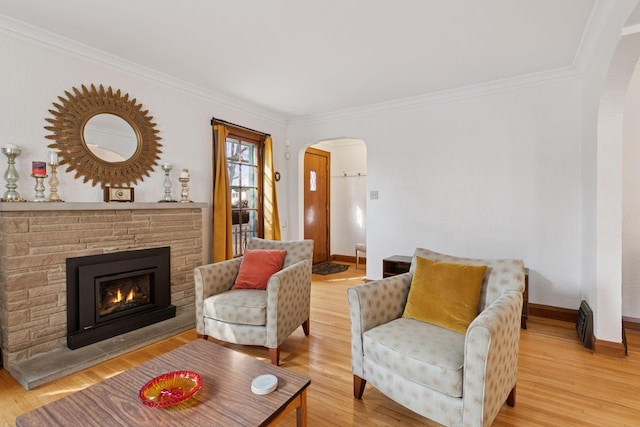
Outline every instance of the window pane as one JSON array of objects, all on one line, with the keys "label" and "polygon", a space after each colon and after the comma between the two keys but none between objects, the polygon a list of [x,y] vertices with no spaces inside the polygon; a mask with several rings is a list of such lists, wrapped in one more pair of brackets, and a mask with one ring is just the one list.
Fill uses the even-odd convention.
[{"label": "window pane", "polygon": [[240,160],[244,163],[256,164],[255,163],[255,147],[252,143],[251,145],[243,145],[242,147]]},{"label": "window pane", "polygon": [[241,225],[249,224],[250,220],[250,216],[249,212],[241,210],[232,210],[232,225],[238,225],[243,224]]},{"label": "window pane", "polygon": [[251,231],[253,231],[254,235],[255,235],[257,228],[257,211],[255,210],[249,210],[247,213],[249,214],[249,218],[248,225]]},{"label": "window pane", "polygon": [[241,185],[240,180],[240,169],[238,164],[236,163],[229,163],[228,166],[230,185],[231,186],[235,187],[239,187]]},{"label": "window pane", "polygon": [[316,190],[316,172],[314,171],[310,171],[310,180],[309,185],[310,191],[315,192]]},{"label": "window pane", "polygon": [[232,139],[227,139],[227,159],[237,161],[238,159],[238,153],[240,148],[239,141]]},{"label": "window pane", "polygon": [[257,204],[258,199],[257,194],[257,189],[253,188],[244,188],[243,190],[244,196],[243,198],[246,202],[246,208],[256,209],[258,207]]},{"label": "window pane", "polygon": [[241,174],[241,186],[256,187],[257,179],[257,168],[253,165],[248,165],[242,164],[240,166]]},{"label": "window pane", "polygon": [[231,198],[232,208],[239,208],[240,191],[236,188],[232,188],[231,191]]},{"label": "window pane", "polygon": [[235,256],[241,255],[243,252],[243,248],[244,248],[240,226],[236,225],[232,225],[232,238],[233,252]]}]

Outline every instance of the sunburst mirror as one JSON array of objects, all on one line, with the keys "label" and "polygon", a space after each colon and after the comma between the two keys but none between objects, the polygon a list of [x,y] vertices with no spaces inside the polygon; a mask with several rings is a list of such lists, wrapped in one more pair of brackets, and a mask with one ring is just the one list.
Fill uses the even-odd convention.
[{"label": "sunburst mirror", "polygon": [[92,84],[89,89],[83,85],[78,89],[74,87],[71,92],[65,91],[66,97],[59,96],[59,103],[54,102],[55,109],[48,110],[54,116],[45,120],[52,125],[44,127],[52,133],[45,137],[55,141],[47,147],[59,150],[60,165],[67,165],[66,171],[75,171],[75,178],[82,177],[84,182],[91,181],[92,187],[97,184],[117,186],[129,186],[143,180],[144,176],[149,176],[161,153],[158,132],[152,116],[134,99],[129,99],[129,94],[122,94],[120,90],[114,91],[110,86],[106,90],[101,84],[98,89]]}]

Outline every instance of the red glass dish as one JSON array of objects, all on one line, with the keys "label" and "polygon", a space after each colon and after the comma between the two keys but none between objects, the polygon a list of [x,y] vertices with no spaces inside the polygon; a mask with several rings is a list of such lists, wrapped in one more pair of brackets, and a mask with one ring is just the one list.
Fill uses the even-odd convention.
[{"label": "red glass dish", "polygon": [[186,400],[193,396],[202,386],[202,379],[200,375],[194,372],[188,371],[174,371],[159,376],[146,383],[139,391],[139,398],[144,405],[152,407],[165,407],[177,404]]}]

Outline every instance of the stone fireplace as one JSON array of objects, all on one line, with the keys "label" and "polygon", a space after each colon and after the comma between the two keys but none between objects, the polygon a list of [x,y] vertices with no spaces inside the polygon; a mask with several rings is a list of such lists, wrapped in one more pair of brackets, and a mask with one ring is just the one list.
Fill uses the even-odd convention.
[{"label": "stone fireplace", "polygon": [[[176,318],[187,319],[186,330],[194,326],[194,294],[193,269],[204,263],[203,244],[203,209],[208,206],[203,203],[64,203],[0,203],[0,342],[3,366],[26,388],[33,387],[116,356],[111,339],[102,342],[110,344],[100,347],[100,341],[71,351],[67,346],[68,325],[67,290],[67,259],[167,247],[170,251],[169,260],[169,305],[175,308]],[[25,380],[19,377],[29,375],[35,365],[47,364],[42,362],[64,359],[70,353],[76,360],[60,374],[47,374],[41,378]],[[128,277],[102,275],[100,284],[109,285],[108,281],[120,281],[126,287],[136,288],[134,294],[146,294],[143,283],[127,283]],[[104,306],[97,319],[113,322],[119,318],[118,308]],[[92,361],[79,363],[77,359],[81,354],[92,354]],[[149,334],[144,332],[154,325],[141,328],[142,343]],[[172,330],[161,325],[175,320],[171,319],[158,323],[159,329]]]}]

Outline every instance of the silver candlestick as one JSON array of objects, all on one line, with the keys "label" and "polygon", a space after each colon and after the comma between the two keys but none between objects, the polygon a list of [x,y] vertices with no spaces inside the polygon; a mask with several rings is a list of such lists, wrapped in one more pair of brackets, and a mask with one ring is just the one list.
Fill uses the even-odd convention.
[{"label": "silver candlestick", "polygon": [[189,196],[189,183],[190,179],[188,171],[188,169],[183,169],[183,171],[180,175],[179,181],[183,184],[182,185],[181,198],[180,203],[189,203],[191,202]]},{"label": "silver candlestick", "polygon": [[170,177],[170,172],[173,168],[170,163],[163,163],[160,168],[165,172],[164,185],[164,192],[165,194],[163,199],[158,202],[178,202],[172,198],[171,193],[172,183]]},{"label": "silver candlestick", "polygon": [[2,147],[2,153],[6,155],[8,159],[8,167],[4,175],[4,177],[7,182],[6,186],[7,190],[1,200],[3,202],[22,202],[27,201],[22,198],[16,190],[19,177],[19,175],[15,167],[15,160],[21,153],[21,149],[16,147]]},{"label": "silver candlestick", "polygon": [[44,183],[44,179],[48,177],[48,175],[34,175],[30,175],[35,178],[36,184],[34,188],[36,193],[34,199],[30,200],[33,202],[45,202],[49,200],[45,197],[44,190],[45,190]]}]

